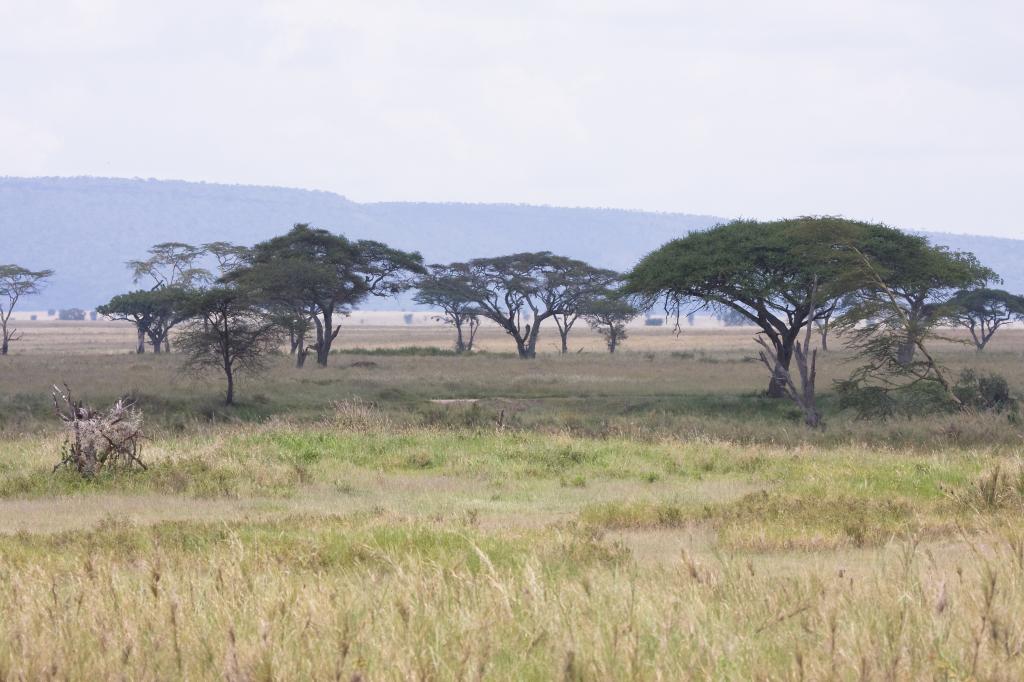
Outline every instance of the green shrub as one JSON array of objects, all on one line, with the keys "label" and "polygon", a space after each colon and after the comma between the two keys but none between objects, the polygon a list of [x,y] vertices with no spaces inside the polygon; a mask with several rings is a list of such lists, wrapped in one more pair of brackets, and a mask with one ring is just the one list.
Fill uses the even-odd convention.
[{"label": "green shrub", "polygon": [[1007,411],[1016,412],[1018,408],[1018,402],[1011,394],[1008,383],[1005,378],[994,373],[981,375],[970,369],[962,370],[953,392],[964,406],[980,411],[1006,412]]}]

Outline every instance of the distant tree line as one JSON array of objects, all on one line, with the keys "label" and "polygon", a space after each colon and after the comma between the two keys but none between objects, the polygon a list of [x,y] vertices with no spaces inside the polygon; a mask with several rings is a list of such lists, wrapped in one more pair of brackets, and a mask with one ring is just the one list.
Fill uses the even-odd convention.
[{"label": "distant tree line", "polygon": [[[1024,318],[1024,298],[995,288],[1002,280],[970,254],[933,246],[928,240],[887,226],[825,216],[764,222],[737,220],[669,242],[647,256],[629,273],[622,274],[548,252],[520,253],[445,264],[424,264],[422,256],[370,240],[355,240],[301,223],[287,233],[248,247],[219,242],[198,245],[170,242],[155,245],[144,258],[127,263],[138,289],[115,296],[96,310],[108,318],[129,321],[136,327],[136,352],[166,353],[171,349],[171,333],[193,367],[217,366],[226,375],[228,403],[234,400],[234,372],[258,368],[266,355],[286,346],[300,368],[311,355],[319,366],[327,366],[344,317],[370,297],[387,297],[414,289],[414,301],[431,308],[454,330],[454,349],[459,353],[472,352],[481,321],[489,320],[510,336],[521,359],[536,358],[542,325],[555,326],[561,353],[571,352],[570,334],[581,319],[602,337],[613,354],[626,339],[628,322],[659,304],[677,317],[704,309],[729,324],[748,324],[757,329],[771,356],[767,395],[782,398],[794,383],[788,373],[804,329],[814,328],[825,351],[830,330],[849,335],[852,345],[874,354],[875,374],[883,368],[917,372],[924,340],[939,323],[966,327],[980,353],[1002,325]],[[53,273],[0,265],[0,326],[3,354],[20,336],[12,323],[12,311],[22,298],[37,293]]]}]

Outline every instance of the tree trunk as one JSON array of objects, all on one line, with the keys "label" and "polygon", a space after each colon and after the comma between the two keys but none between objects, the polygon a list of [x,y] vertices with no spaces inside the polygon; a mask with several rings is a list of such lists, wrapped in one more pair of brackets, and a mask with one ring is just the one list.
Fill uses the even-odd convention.
[{"label": "tree trunk", "polygon": [[829,351],[828,345],[829,323],[825,322],[819,326],[821,344],[821,348],[824,353]]},{"label": "tree trunk", "polygon": [[776,353],[777,363],[766,392],[767,397],[774,398],[782,398],[786,396],[785,388],[786,382],[786,374],[789,369],[793,353],[794,344],[795,338],[781,337],[781,344]]},{"label": "tree trunk", "polygon": [[561,340],[561,354],[568,354],[568,347],[567,340],[569,331],[569,327],[559,328],[559,332]]},{"label": "tree trunk", "polygon": [[308,348],[299,348],[296,353],[296,363],[295,365],[298,370],[304,367],[304,364],[308,355]]},{"label": "tree trunk", "polygon": [[227,387],[225,405],[230,406],[234,404],[234,392],[233,369],[230,363],[225,363],[225,370],[227,382]]},{"label": "tree trunk", "polygon": [[151,339],[153,350],[153,354],[160,354],[162,351],[163,343],[159,336]]},{"label": "tree trunk", "polygon": [[517,340],[517,348],[518,354],[520,359],[530,359],[531,357],[530,352],[527,341],[525,339],[521,340]]},{"label": "tree trunk", "polygon": [[909,365],[914,359],[916,351],[916,346],[915,341],[911,336],[906,341],[900,344],[897,353],[897,361],[904,366]]},{"label": "tree trunk", "polygon": [[315,318],[317,325],[317,344],[316,348],[318,365],[325,367],[327,366],[332,343],[340,330],[340,326],[335,328],[333,325],[333,311],[324,311],[322,324],[319,318]]},{"label": "tree trunk", "polygon": [[4,334],[2,340],[0,343],[0,356],[4,356],[8,355],[9,347],[9,340],[6,334]]},{"label": "tree trunk", "polygon": [[142,329],[138,329],[137,334],[137,343],[136,354],[144,354],[145,352],[146,339],[145,338],[145,331]]},{"label": "tree trunk", "polygon": [[461,354],[466,350],[463,336],[462,323],[460,318],[456,317],[454,321],[454,325],[456,329],[457,338],[456,339],[456,353]]},{"label": "tree trunk", "polygon": [[539,321],[536,321],[534,325],[527,325],[526,330],[526,335],[525,339],[526,343],[526,352],[525,359],[536,359],[536,347],[539,336]]}]

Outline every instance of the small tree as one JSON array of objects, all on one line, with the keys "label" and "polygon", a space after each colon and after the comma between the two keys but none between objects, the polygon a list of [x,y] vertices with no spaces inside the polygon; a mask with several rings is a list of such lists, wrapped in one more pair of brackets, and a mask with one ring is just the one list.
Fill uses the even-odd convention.
[{"label": "small tree", "polygon": [[593,330],[602,336],[607,346],[609,353],[614,353],[619,345],[627,338],[627,325],[640,314],[639,310],[624,299],[606,295],[589,302],[583,312],[583,316]]},{"label": "small tree", "polygon": [[113,320],[128,321],[135,325],[137,336],[136,353],[145,353],[145,344],[148,337],[154,353],[159,353],[166,347],[169,330],[185,318],[183,308],[189,293],[177,287],[170,287],[146,291],[141,290],[115,296],[107,304],[97,307],[97,312]]},{"label": "small tree", "polygon": [[[842,404],[854,405],[864,415],[886,416],[895,395],[904,394],[919,386],[931,386],[938,390],[946,404],[961,408],[962,404],[944,370],[927,348],[927,343],[938,337],[937,327],[942,317],[931,313],[915,317],[905,304],[905,300],[889,285],[880,269],[869,255],[852,246],[850,250],[860,259],[864,290],[872,293],[839,320],[839,332],[850,338],[850,345],[863,364],[855,369],[848,380],[837,382]],[[912,344],[915,349],[908,361],[905,347]]]},{"label": "small tree", "polygon": [[23,297],[38,294],[43,288],[47,279],[54,275],[52,270],[31,271],[15,264],[0,265],[0,356],[8,355],[10,343],[19,339],[23,336],[11,325],[13,312],[16,306]]},{"label": "small tree", "polygon": [[[840,326],[848,329],[855,324],[872,325],[875,315],[895,316],[892,306],[897,304],[902,312],[898,315],[901,340],[896,359],[900,364],[911,365],[918,351],[918,337],[931,334],[936,324],[942,320],[946,304],[958,291],[980,287],[991,281],[1000,281],[998,275],[980,263],[972,253],[951,251],[944,247],[930,244],[926,237],[900,233],[873,242],[855,246],[874,275],[848,298],[849,305],[842,315]],[[883,289],[876,281],[885,282]]]},{"label": "small tree", "polygon": [[465,265],[431,265],[427,274],[420,277],[416,284],[417,292],[413,298],[417,303],[439,309],[443,312],[437,319],[453,326],[456,332],[455,349],[457,353],[472,351],[476,333],[479,327],[478,309],[467,291],[469,276]]},{"label": "small tree", "polygon": [[982,352],[997,330],[1004,325],[1013,321],[1024,319],[1024,297],[1008,293],[1003,290],[981,288],[960,291],[948,301],[944,308],[944,315],[948,321],[968,329],[978,352]]},{"label": "small tree", "polygon": [[216,286],[190,295],[186,309],[190,320],[178,335],[178,345],[188,358],[187,366],[196,371],[212,368],[223,370],[226,381],[225,405],[234,405],[235,374],[240,371],[254,373],[263,369],[267,355],[278,349],[281,339],[281,329],[258,305],[250,293],[236,286]]},{"label": "small tree", "polygon": [[562,354],[568,353],[568,337],[574,325],[591,303],[607,295],[607,292],[621,280],[621,275],[611,270],[597,268],[583,262],[569,259],[561,259],[553,263],[553,267],[544,275],[547,289],[552,292],[552,301],[557,300],[557,310],[552,316],[560,336]]}]

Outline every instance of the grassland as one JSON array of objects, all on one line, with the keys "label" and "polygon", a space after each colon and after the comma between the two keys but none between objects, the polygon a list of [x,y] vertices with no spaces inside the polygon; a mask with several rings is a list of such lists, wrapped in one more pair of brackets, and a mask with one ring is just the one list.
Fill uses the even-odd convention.
[{"label": "grassland", "polygon": [[[284,359],[242,385],[242,404],[231,411],[219,406],[216,380],[182,376],[176,356],[133,356],[104,340],[82,355],[37,343],[0,365],[0,678],[105,679],[1020,679],[1024,674],[1024,447],[1024,429],[1005,415],[937,415],[870,425],[841,412],[826,393],[826,432],[808,433],[788,405],[760,398],[765,371],[753,361],[749,331],[697,331],[675,338],[665,330],[639,330],[622,354],[581,353],[522,362],[503,352],[500,337],[484,339],[487,352],[466,357],[394,353],[399,346],[443,346],[448,340],[436,331],[398,340],[402,327],[347,340],[329,368],[296,370]],[[82,481],[67,471],[50,472],[62,440],[46,404],[46,386],[63,380],[97,404],[131,393],[145,410],[152,435],[143,452],[150,469]],[[982,356],[952,344],[938,351],[949,367],[997,371],[1024,389],[1024,334],[1012,329]],[[849,370],[842,350],[824,356],[822,386]],[[383,346],[391,353],[353,352]]]}]

